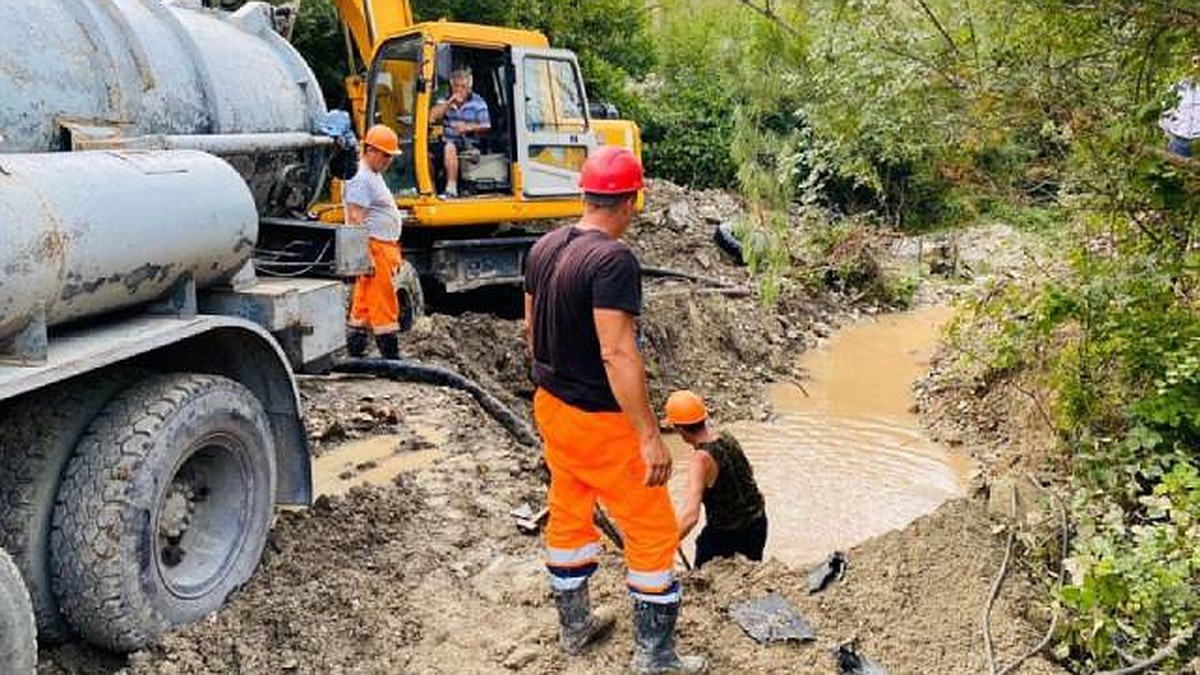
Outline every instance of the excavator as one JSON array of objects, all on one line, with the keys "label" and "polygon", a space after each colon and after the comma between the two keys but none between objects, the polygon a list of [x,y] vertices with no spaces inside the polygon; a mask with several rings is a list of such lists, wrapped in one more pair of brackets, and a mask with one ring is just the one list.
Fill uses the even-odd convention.
[{"label": "excavator", "polygon": [[[583,212],[578,173],[589,152],[599,144],[622,145],[641,155],[640,134],[635,122],[613,119],[611,106],[595,106],[607,119],[593,119],[577,58],[571,51],[551,48],[545,35],[533,31],[442,21],[416,23],[408,0],[333,0],[343,26],[350,76],[345,80],[347,99],[359,138],[372,125],[382,123],[397,131],[403,151],[385,177],[406,217],[403,240],[405,265],[397,280],[406,327],[423,306],[426,288],[438,293],[463,291],[490,285],[520,283],[526,253],[538,236],[527,228],[532,223],[577,216]],[[463,187],[458,198],[441,197],[447,178],[440,159],[441,127],[432,121],[430,110],[445,96],[450,74],[461,68],[473,73],[473,91],[487,103],[492,124],[477,150],[465,156],[457,183]],[[343,222],[339,182],[335,181],[326,201],[312,205],[308,217],[333,225]]]}]

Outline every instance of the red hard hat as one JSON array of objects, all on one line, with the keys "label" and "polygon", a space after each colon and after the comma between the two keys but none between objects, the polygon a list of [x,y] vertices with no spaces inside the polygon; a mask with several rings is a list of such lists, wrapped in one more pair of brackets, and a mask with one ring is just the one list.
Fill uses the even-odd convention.
[{"label": "red hard hat", "polygon": [[644,187],[644,174],[641,161],[628,148],[617,146],[602,146],[590,154],[583,166],[580,185],[585,193],[608,195],[626,194],[640,190]]}]

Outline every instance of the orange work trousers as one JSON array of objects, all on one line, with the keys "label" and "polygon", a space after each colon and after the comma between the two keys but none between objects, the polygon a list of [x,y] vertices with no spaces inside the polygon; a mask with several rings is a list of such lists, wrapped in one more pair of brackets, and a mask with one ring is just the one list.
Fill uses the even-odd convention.
[{"label": "orange work trousers", "polygon": [[398,271],[402,262],[401,250],[398,243],[369,238],[369,252],[374,269],[372,274],[358,277],[354,286],[348,326],[355,328],[369,328],[375,335],[399,332],[400,306],[392,278]]},{"label": "orange work trousers", "polygon": [[549,519],[545,532],[548,568],[554,589],[569,590],[579,587],[597,569],[600,551],[600,535],[592,519],[598,498],[624,535],[624,553],[628,569],[627,586],[637,599],[664,604],[679,601],[679,585],[673,574],[673,559],[679,543],[677,520],[666,486],[648,487],[644,483],[646,471],[635,430],[625,413],[592,413],[575,408],[540,388],[534,398],[534,416],[544,441],[545,456],[551,475],[548,499]]}]

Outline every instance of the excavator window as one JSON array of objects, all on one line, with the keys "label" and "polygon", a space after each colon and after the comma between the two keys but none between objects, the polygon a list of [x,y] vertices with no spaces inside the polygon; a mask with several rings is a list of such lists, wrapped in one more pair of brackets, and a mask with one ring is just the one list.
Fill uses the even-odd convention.
[{"label": "excavator window", "polygon": [[587,119],[584,110],[584,98],[572,64],[568,61],[545,58],[525,58],[524,63],[524,81],[526,85],[526,123],[528,130],[533,132],[582,133],[587,132]]},{"label": "excavator window", "polygon": [[368,98],[368,118],[372,124],[380,123],[385,124],[395,130],[399,138],[402,154],[392,164],[385,176],[385,180],[395,195],[402,196],[417,195],[414,152],[416,105],[423,47],[423,39],[418,35],[391,41],[382,48],[372,68]]}]

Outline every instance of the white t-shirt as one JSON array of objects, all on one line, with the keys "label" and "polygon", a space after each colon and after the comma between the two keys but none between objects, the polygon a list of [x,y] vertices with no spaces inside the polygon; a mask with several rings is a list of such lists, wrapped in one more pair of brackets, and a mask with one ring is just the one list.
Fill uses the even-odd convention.
[{"label": "white t-shirt", "polygon": [[1162,116],[1161,126],[1168,134],[1184,140],[1194,140],[1200,138],[1200,83],[1186,79],[1175,87],[1175,92],[1178,97],[1178,104]]},{"label": "white t-shirt", "polygon": [[360,162],[356,175],[345,183],[343,193],[344,201],[347,207],[352,204],[365,209],[364,224],[370,237],[384,241],[398,241],[401,234],[402,215],[396,204],[395,198],[388,188],[382,176],[369,168],[365,162]]}]

